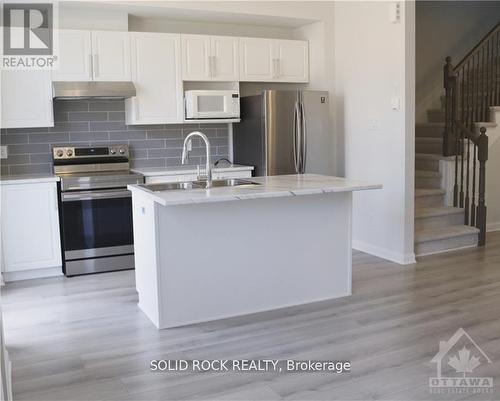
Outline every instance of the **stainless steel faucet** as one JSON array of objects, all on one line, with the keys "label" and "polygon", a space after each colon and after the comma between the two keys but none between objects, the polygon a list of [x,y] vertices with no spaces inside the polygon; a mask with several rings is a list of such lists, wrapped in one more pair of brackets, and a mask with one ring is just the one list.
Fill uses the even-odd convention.
[{"label": "stainless steel faucet", "polygon": [[210,143],[208,137],[203,133],[198,131],[194,131],[187,135],[184,141],[183,147],[182,158],[182,164],[186,164],[188,160],[188,154],[189,152],[188,147],[190,148],[192,146],[188,146],[191,142],[191,138],[194,136],[198,136],[202,138],[205,143],[206,147],[206,167],[205,167],[207,183],[207,187],[211,187],[212,177],[212,172],[210,152]]}]

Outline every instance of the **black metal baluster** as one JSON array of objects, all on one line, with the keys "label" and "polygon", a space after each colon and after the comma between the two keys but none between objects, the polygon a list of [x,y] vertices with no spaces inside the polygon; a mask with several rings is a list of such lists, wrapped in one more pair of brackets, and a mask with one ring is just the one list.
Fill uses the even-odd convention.
[{"label": "black metal baluster", "polygon": [[[459,200],[460,208],[464,208],[464,131],[461,127],[457,127],[460,133],[459,138],[459,142],[460,168],[460,195]],[[464,71],[463,69],[457,74],[458,82],[457,86],[459,89],[457,96],[458,96],[457,103],[462,105],[460,113],[457,111],[457,120],[459,114],[460,114],[460,121],[463,121],[463,95],[462,97],[464,80],[463,81]]]},{"label": "black metal baluster", "polygon": [[475,90],[473,103],[474,111],[474,115],[473,122],[474,122],[478,121],[479,117],[479,90],[480,86],[478,81],[477,80],[480,62],[480,54],[481,53],[477,52],[477,58],[476,67],[474,71],[474,75],[473,79],[475,83]]},{"label": "black metal baluster", "polygon": [[[465,203],[465,216],[464,218],[466,226],[469,224],[470,214],[470,199],[469,195],[470,169],[470,140],[467,136],[466,147],[467,145],[466,160],[466,180]],[[470,129],[471,125],[469,109],[469,104],[470,82],[470,65],[471,63],[470,60],[467,63],[467,100],[466,126]]]},{"label": "black metal baluster", "polygon": [[477,172],[476,171],[477,149],[477,146],[474,142],[474,146],[473,151],[474,151],[473,158],[473,164],[472,181],[473,179],[472,186],[472,196],[471,215],[471,225],[474,226],[476,225],[476,176]]},{"label": "black metal baluster", "polygon": [[486,63],[484,47],[481,50],[482,55],[481,60],[481,73],[478,77],[481,84],[482,93],[481,94],[481,112],[479,116],[480,121],[484,121],[484,112],[486,108],[484,95],[486,91],[486,82],[483,78],[486,71],[485,67]]}]

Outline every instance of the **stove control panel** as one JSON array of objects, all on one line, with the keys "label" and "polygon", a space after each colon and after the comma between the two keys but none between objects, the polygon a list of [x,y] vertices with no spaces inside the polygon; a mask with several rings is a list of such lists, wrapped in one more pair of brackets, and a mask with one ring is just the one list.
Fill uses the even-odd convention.
[{"label": "stove control panel", "polygon": [[53,147],[53,160],[63,159],[88,159],[93,157],[98,158],[129,157],[129,149],[128,145],[124,144],[122,145],[103,146],[91,147]]}]

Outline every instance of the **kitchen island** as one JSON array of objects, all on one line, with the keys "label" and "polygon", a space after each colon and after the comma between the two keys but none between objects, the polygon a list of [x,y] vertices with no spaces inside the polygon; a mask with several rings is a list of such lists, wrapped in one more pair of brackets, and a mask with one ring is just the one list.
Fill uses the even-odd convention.
[{"label": "kitchen island", "polygon": [[352,191],[379,189],[379,185],[320,175],[304,174],[252,178],[253,185],[155,191],[143,186],[131,185],[133,204],[136,285],[139,296],[139,307],[159,329],[163,329],[351,295],[351,233]]}]

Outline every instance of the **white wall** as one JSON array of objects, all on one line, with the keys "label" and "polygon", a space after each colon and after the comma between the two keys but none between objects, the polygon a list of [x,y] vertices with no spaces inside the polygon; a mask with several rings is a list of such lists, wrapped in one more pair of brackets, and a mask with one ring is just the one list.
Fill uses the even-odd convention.
[{"label": "white wall", "polygon": [[[402,3],[403,19],[398,23],[391,23],[389,18],[392,2],[373,1],[351,2],[335,2],[334,14],[336,113],[336,128],[343,141],[347,177],[383,183],[384,190],[354,194],[353,227],[353,239],[356,248],[400,263],[410,263],[414,261],[413,245],[414,149],[414,71],[412,65],[414,34],[414,2]],[[391,110],[392,97],[400,97],[400,110]],[[407,60],[410,66],[405,67]]]},{"label": "white wall", "polygon": [[128,15],[126,12],[119,10],[115,11],[111,10],[105,10],[93,8],[87,8],[80,6],[77,7],[65,2],[65,4],[60,4],[59,11],[59,29],[101,30],[128,31]]},{"label": "white wall", "polygon": [[450,55],[456,64],[500,19],[500,1],[418,1],[416,8],[416,53],[417,57],[416,74],[416,83],[417,121],[425,123],[427,109],[440,107],[439,96],[444,93],[442,79],[442,70],[445,57]]}]

